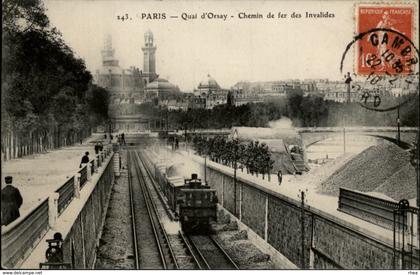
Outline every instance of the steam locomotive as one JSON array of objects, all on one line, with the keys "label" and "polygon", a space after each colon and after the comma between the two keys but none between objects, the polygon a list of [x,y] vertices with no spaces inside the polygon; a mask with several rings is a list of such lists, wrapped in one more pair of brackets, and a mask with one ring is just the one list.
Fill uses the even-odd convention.
[{"label": "steam locomotive", "polygon": [[207,185],[202,183],[201,179],[197,179],[197,174],[192,174],[190,179],[183,179],[180,177],[170,177],[168,178],[159,171],[159,169],[155,169],[155,173],[157,181],[166,198],[169,207],[173,214],[173,218],[180,221],[182,230],[189,233],[198,232],[202,233],[209,229],[210,221],[217,221],[217,206],[218,200],[216,194],[216,190]]},{"label": "steam locomotive", "polygon": [[210,188],[210,186],[202,184],[201,179],[197,179],[197,174],[192,174],[191,179],[184,180],[184,185],[179,188],[176,192],[177,202],[174,210],[178,215],[181,225],[182,231],[191,233],[196,232],[202,233],[209,230],[210,221],[217,221],[217,204],[218,200],[216,194],[216,190]]}]

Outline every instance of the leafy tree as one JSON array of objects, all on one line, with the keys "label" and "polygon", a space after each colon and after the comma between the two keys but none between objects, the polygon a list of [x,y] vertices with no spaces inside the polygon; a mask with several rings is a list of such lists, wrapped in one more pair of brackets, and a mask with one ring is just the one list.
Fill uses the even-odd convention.
[{"label": "leafy tree", "polygon": [[34,132],[45,137],[53,132],[59,141],[66,133],[85,130],[102,121],[107,119],[108,95],[106,90],[101,90],[91,85],[92,76],[86,68],[83,60],[76,58],[72,51],[64,42],[59,32],[54,28],[49,28],[49,21],[41,1],[37,0],[2,0],[3,13],[2,58],[2,130],[14,132],[22,137],[31,136]]}]

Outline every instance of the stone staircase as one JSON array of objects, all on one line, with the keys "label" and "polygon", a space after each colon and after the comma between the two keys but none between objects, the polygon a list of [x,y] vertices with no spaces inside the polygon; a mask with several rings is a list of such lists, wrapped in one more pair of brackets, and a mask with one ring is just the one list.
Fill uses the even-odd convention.
[{"label": "stone staircase", "polygon": [[298,154],[292,153],[291,154],[292,161],[296,169],[296,173],[298,174],[302,174],[304,172],[308,171],[308,169],[306,166],[303,158],[302,155]]}]

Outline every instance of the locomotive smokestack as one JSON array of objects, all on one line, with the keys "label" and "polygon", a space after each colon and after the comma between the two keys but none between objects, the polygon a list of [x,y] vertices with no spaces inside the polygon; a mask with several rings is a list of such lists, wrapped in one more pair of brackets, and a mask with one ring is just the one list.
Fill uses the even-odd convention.
[{"label": "locomotive smokestack", "polygon": [[196,173],[192,173],[194,174],[191,174],[191,179],[193,180],[198,178],[198,175]]}]

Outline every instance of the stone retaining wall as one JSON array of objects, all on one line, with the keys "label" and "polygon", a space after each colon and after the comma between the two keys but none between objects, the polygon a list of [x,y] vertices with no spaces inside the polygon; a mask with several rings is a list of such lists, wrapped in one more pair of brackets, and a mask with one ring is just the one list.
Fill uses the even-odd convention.
[{"label": "stone retaining wall", "polygon": [[76,219],[69,232],[65,237],[63,246],[64,262],[71,263],[74,269],[92,269],[94,266],[96,254],[96,248],[101,234],[102,228],[106,213],[109,197],[111,192],[114,179],[114,169],[112,160],[107,163],[107,166],[95,186],[95,187],[86,203]]},{"label": "stone retaining wall", "polygon": [[[379,240],[374,237],[358,231],[347,223],[313,208],[304,208],[304,235],[303,264],[302,260],[302,212],[299,200],[290,198],[277,193],[237,176],[237,203],[240,213],[234,213],[234,189],[233,174],[223,170],[207,162],[207,182],[212,188],[216,189],[220,204],[226,209],[237,217],[270,245],[284,255],[292,262],[300,268],[327,269],[393,269],[394,257],[392,244],[385,241]],[[414,258],[412,268],[416,269],[418,260]],[[397,261],[396,267],[401,269],[401,263]],[[406,261],[405,266],[410,268],[410,263]]]}]

